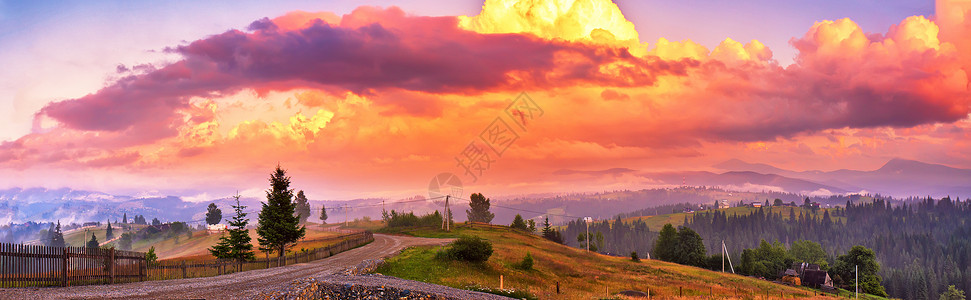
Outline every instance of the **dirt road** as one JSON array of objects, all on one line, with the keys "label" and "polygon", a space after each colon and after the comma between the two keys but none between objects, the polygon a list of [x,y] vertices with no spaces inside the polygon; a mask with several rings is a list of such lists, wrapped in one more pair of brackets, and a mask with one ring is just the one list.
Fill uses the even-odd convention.
[{"label": "dirt road", "polygon": [[395,253],[407,247],[421,245],[440,245],[452,241],[448,239],[436,239],[374,234],[375,241],[365,246],[347,251],[328,258],[306,263],[268,269],[250,271],[214,277],[153,281],[111,285],[101,285],[55,288],[30,288],[0,289],[0,299],[129,299],[133,298],[146,299],[248,299],[253,298],[265,290],[277,289],[292,281],[311,276],[318,277],[333,274],[343,269],[356,265],[366,259],[381,258]]}]

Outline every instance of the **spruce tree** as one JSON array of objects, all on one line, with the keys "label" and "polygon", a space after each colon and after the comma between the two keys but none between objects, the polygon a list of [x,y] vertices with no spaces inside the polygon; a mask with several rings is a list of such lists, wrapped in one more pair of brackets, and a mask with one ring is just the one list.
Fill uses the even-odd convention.
[{"label": "spruce tree", "polygon": [[544,220],[544,222],[542,232],[542,236],[547,239],[551,239],[552,229],[547,216]]},{"label": "spruce tree", "polygon": [[255,259],[255,255],[252,251],[253,246],[251,243],[251,238],[246,228],[248,220],[244,211],[246,207],[241,205],[239,200],[240,195],[234,196],[236,203],[233,207],[237,215],[229,222],[230,228],[227,229],[228,235],[224,235],[220,238],[220,242],[209,249],[212,255],[221,259],[233,259],[239,261],[246,261]]},{"label": "spruce tree", "polygon": [[306,227],[299,225],[299,219],[294,215],[295,209],[295,203],[293,203],[293,190],[289,188],[290,180],[285,171],[278,165],[270,178],[271,189],[267,191],[267,202],[262,203],[262,208],[259,214],[257,230],[260,250],[268,252],[275,251],[281,256],[285,255],[286,248],[295,243],[305,235]]},{"label": "spruce tree", "polygon": [[470,210],[466,210],[469,222],[474,222],[491,223],[491,221],[494,217],[494,214],[489,211],[490,205],[490,199],[486,198],[480,193],[473,193],[470,197]]},{"label": "spruce tree", "polygon": [[114,237],[113,229],[110,222],[108,222],[108,224],[106,228],[106,236],[105,240],[107,241],[113,239]]},{"label": "spruce tree", "polygon": [[86,247],[89,249],[98,249],[100,246],[100,244],[95,235],[92,234],[91,238],[92,239],[87,242]]},{"label": "spruce tree", "polygon": [[50,234],[51,238],[50,245],[48,246],[55,247],[64,247],[66,246],[62,231],[61,230],[61,226],[59,220],[54,230],[55,231]]},{"label": "spruce tree", "polygon": [[514,229],[517,229],[525,231],[528,230],[528,226],[520,214],[517,214],[514,219],[510,227]]},{"label": "spruce tree", "polygon": [[296,203],[295,212],[298,216],[301,223],[305,223],[310,216],[311,212],[311,208],[309,202],[302,189],[296,194],[295,201]]},{"label": "spruce tree", "polygon": [[123,213],[123,218],[122,223],[126,224],[128,223],[127,218],[127,213]]}]

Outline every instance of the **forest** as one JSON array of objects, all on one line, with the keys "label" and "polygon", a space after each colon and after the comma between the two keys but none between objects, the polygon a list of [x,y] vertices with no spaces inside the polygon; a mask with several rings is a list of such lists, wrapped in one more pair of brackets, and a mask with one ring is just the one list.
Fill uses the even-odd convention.
[{"label": "forest", "polygon": [[[965,291],[971,290],[971,201],[952,200],[946,197],[939,200],[928,198],[890,201],[881,199],[859,204],[848,200],[844,206],[831,209],[802,210],[797,214],[795,208],[771,211],[760,209],[748,214],[729,215],[720,210],[695,212],[687,217],[685,225],[698,233],[702,238],[709,255],[718,254],[723,240],[736,264],[742,261],[742,250],[759,247],[762,240],[781,243],[786,247],[799,240],[815,241],[823,247],[828,265],[834,267],[837,257],[857,245],[872,249],[880,266],[878,274],[890,297],[909,299],[935,299],[951,285]],[[659,234],[649,231],[643,222],[624,223],[619,216],[613,220],[590,223],[591,236],[603,235],[598,252],[623,256],[631,251],[649,254]],[[574,238],[587,229],[581,219],[567,224],[564,234],[570,245],[577,245]]]}]

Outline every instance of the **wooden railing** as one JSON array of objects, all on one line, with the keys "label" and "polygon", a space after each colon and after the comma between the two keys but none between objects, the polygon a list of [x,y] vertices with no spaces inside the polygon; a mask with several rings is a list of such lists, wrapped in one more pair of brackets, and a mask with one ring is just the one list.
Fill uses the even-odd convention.
[{"label": "wooden railing", "polygon": [[78,247],[53,247],[0,243],[0,287],[17,287],[60,286],[128,282],[145,280],[145,253],[109,249]]},{"label": "wooden railing", "polygon": [[373,241],[373,233],[366,231],[333,237],[311,240],[306,240],[302,242],[336,241],[336,243],[328,246],[302,251],[295,251],[288,255],[272,258],[261,258],[250,261],[239,261],[214,259],[208,260],[169,260],[157,262],[150,265],[148,269],[149,280],[157,280],[215,276],[237,272],[262,269],[308,262],[332,256],[338,253],[352,249]]},{"label": "wooden railing", "polygon": [[297,251],[283,257],[258,259],[242,262],[215,259],[198,261],[176,260],[161,261],[150,263],[145,260],[145,253],[110,249],[75,247],[49,247],[43,246],[0,243],[0,288],[19,287],[62,286],[97,284],[108,284],[139,281],[213,276],[243,271],[262,269],[312,261],[328,257],[373,241],[372,232],[366,231],[310,241],[320,241],[335,240],[335,244],[319,248],[302,251]]}]

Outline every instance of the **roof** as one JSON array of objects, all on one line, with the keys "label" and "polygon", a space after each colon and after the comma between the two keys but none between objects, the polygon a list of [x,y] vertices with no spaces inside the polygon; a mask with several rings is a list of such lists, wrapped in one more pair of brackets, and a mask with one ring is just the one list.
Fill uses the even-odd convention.
[{"label": "roof", "polygon": [[803,284],[814,287],[823,286],[832,286],[832,280],[826,271],[818,270],[805,270],[803,277]]}]

